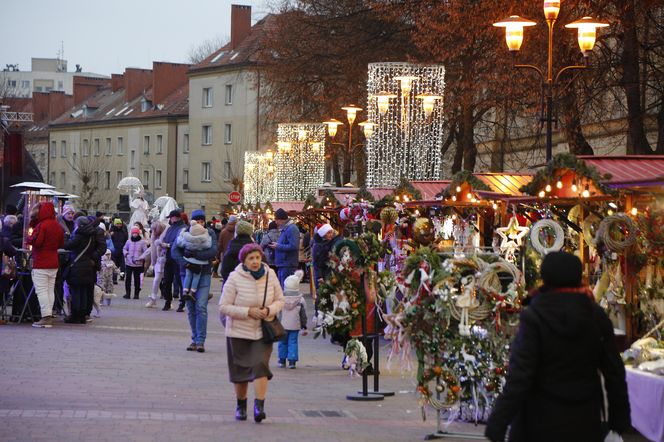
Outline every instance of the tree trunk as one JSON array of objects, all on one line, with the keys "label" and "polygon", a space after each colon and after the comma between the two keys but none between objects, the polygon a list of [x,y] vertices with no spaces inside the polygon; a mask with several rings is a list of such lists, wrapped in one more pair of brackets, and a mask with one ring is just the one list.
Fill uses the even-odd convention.
[{"label": "tree trunk", "polygon": [[474,140],[474,128],[473,107],[467,104],[463,104],[462,111],[463,131],[461,135],[463,150],[463,170],[474,171],[477,154],[477,149]]},{"label": "tree trunk", "polygon": [[657,141],[656,154],[660,155],[664,155],[664,94],[661,99],[660,105],[657,117],[658,138]]},{"label": "tree trunk", "polygon": [[331,162],[333,174],[333,178],[337,187],[341,187],[341,177],[339,168],[338,153],[334,153],[331,158]]},{"label": "tree trunk", "polygon": [[564,111],[562,114],[563,125],[563,129],[569,148],[569,152],[578,155],[594,155],[594,151],[582,132],[582,127],[578,101],[576,98],[576,92],[572,89],[568,89],[569,92],[563,96],[562,103]]},{"label": "tree trunk", "polygon": [[365,148],[363,145],[354,151],[355,170],[356,176],[356,183],[355,183],[357,187],[366,187],[367,162],[367,158]]},{"label": "tree trunk", "polygon": [[343,179],[341,184],[342,186],[350,182],[351,180],[351,165],[352,153],[347,151],[345,151],[343,155]]},{"label": "tree trunk", "polygon": [[496,108],[496,112],[497,116],[496,120],[500,119],[500,125],[495,125],[496,129],[494,136],[494,148],[491,153],[491,159],[490,172],[504,172],[504,167],[505,147],[507,140],[507,130],[508,116],[507,101],[506,99],[502,106]]},{"label": "tree trunk", "polygon": [[628,133],[626,150],[628,154],[653,154],[652,149],[647,139],[644,124],[644,113],[641,103],[640,82],[639,45],[637,33],[637,22],[634,0],[627,0],[624,4],[622,23],[624,31],[624,44],[621,63],[623,72],[622,85],[626,95],[628,115]]}]

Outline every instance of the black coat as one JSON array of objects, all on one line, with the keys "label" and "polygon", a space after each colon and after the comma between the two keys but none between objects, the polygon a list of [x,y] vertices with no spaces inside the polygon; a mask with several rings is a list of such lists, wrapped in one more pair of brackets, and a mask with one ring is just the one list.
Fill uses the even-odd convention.
[{"label": "black coat", "polygon": [[124,224],[119,227],[115,226],[116,225],[111,226],[110,231],[111,239],[114,246],[116,255],[122,255],[123,248],[127,241],[129,237],[127,228]]},{"label": "black coat", "polygon": [[333,252],[336,245],[342,238],[338,235],[329,240],[322,239],[317,233],[314,238],[314,244],[312,250],[312,261],[316,278],[326,279],[332,271],[328,264],[330,255]]},{"label": "black coat", "polygon": [[487,425],[485,434],[492,441],[503,441],[507,428],[511,424],[509,442],[527,441],[550,442],[586,442],[603,441],[600,425],[600,412],[603,402],[599,371],[604,376],[609,406],[609,428],[622,434],[630,426],[630,415],[624,367],[615,345],[613,327],[603,310],[583,293],[548,292],[537,295],[521,315],[518,333],[512,345],[507,382],[502,393],[497,400]]},{"label": "black coat", "polygon": [[225,282],[230,274],[240,262],[239,261],[239,252],[244,245],[249,244],[253,242],[249,235],[238,235],[229,242],[227,250],[224,252],[223,257],[221,271],[221,276]]},{"label": "black coat", "polygon": [[[93,285],[96,280],[96,270],[98,258],[97,254],[99,249],[97,243],[97,233],[98,227],[90,223],[75,230],[72,236],[64,243],[64,248],[69,251],[69,260],[67,266],[72,266],[66,279],[67,283],[71,285]],[[85,251],[78,260],[74,263],[75,258],[85,249]]]}]

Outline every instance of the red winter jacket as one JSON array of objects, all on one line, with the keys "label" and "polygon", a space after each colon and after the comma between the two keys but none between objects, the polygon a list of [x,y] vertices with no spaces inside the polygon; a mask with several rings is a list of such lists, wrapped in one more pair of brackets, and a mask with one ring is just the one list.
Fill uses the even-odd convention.
[{"label": "red winter jacket", "polygon": [[28,238],[27,243],[32,246],[33,269],[58,269],[58,256],[57,249],[64,247],[64,233],[62,228],[56,220],[54,207],[51,202],[41,202],[36,225],[33,230],[32,235]]}]

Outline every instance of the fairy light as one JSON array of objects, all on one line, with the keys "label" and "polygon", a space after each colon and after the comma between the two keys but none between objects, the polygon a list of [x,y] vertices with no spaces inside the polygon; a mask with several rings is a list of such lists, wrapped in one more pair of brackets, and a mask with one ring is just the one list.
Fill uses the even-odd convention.
[{"label": "fairy light", "polygon": [[545,197],[545,193],[543,190],[539,192],[538,196],[541,198]]},{"label": "fairy light", "polygon": [[324,182],[325,152],[324,142],[326,129],[324,124],[310,123],[287,123],[278,125],[277,138],[279,146],[288,145],[290,149],[278,151],[274,158],[276,197],[271,201],[303,201],[309,193],[314,193]]},{"label": "fairy light", "polygon": [[638,209],[635,207],[633,207],[630,212],[632,216],[636,216],[638,213]]},{"label": "fairy light", "polygon": [[472,199],[473,197],[472,193],[468,192],[470,193],[466,193],[468,194],[466,195],[467,199]]},{"label": "fairy light", "polygon": [[584,198],[588,198],[590,196],[589,185],[586,185],[585,188],[582,193],[582,197]]},{"label": "fairy light", "polygon": [[452,201],[457,201],[457,197],[456,196],[452,196]]},{"label": "fairy light", "polygon": [[558,179],[557,183],[556,184],[556,188],[558,189],[562,189],[563,187],[563,181],[562,183],[561,179]]},{"label": "fairy light", "polygon": [[574,193],[578,192],[578,188],[576,180],[574,180],[571,188]]},{"label": "fairy light", "polygon": [[553,187],[549,184],[547,184],[545,188],[545,191],[548,192],[546,193],[551,192],[552,188]]},{"label": "fairy light", "polygon": [[427,101],[427,113],[432,104],[431,115],[427,118],[423,105],[423,98],[417,98],[418,95],[437,96],[444,97],[445,79],[445,68],[441,65],[418,65],[400,62],[369,63],[367,89],[368,94],[367,109],[367,120],[375,124],[372,137],[367,140],[367,187],[397,186],[401,177],[411,180],[438,180],[442,178],[443,158],[439,147],[444,141],[443,99],[435,99],[434,102]]},{"label": "fairy light", "polygon": [[456,187],[456,192],[459,193],[461,192],[461,187],[459,186]]},{"label": "fairy light", "polygon": [[263,154],[259,152],[251,151],[246,151],[244,157],[244,202],[252,204],[275,200],[276,194],[276,183],[271,152]]},{"label": "fairy light", "polygon": [[494,211],[498,209],[498,206],[495,202],[494,204],[493,202],[492,207]]}]

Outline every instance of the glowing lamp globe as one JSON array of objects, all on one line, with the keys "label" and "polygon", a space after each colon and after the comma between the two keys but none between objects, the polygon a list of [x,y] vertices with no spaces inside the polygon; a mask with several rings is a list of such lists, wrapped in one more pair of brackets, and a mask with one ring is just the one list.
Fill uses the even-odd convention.
[{"label": "glowing lamp globe", "polygon": [[524,36],[523,29],[524,27],[533,26],[537,23],[523,18],[516,15],[514,15],[492,25],[496,27],[505,27],[506,42],[509,50],[513,52],[519,51],[523,41]]},{"label": "glowing lamp globe", "polygon": [[597,28],[600,28],[610,26],[606,23],[603,23],[593,19],[592,17],[583,17],[583,18],[572,23],[565,25],[566,28],[577,29],[578,31],[578,41],[579,47],[584,56],[587,57],[589,52],[593,50],[596,40]]}]

